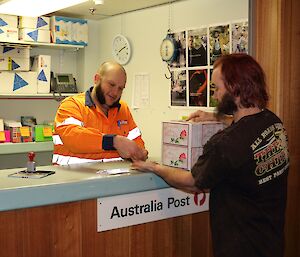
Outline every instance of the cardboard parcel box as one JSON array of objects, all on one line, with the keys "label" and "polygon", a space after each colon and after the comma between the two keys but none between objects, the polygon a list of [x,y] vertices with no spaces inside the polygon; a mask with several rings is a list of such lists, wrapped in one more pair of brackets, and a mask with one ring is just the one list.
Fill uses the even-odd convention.
[{"label": "cardboard parcel box", "polygon": [[192,147],[178,146],[170,144],[163,144],[162,149],[162,162],[164,165],[171,166],[188,170],[190,170],[197,161],[199,157],[203,152],[203,147]]},{"label": "cardboard parcel box", "polygon": [[88,25],[87,20],[83,19],[56,16],[52,16],[50,24],[51,24],[51,33],[53,40],[54,43],[60,44],[64,44],[81,45],[86,46],[88,43]]},{"label": "cardboard parcel box", "polygon": [[50,43],[50,31],[48,30],[43,30],[28,28],[20,28],[19,31],[19,39],[24,41],[33,42],[37,42]]},{"label": "cardboard parcel box", "polygon": [[37,85],[36,72],[13,72],[4,71],[0,72],[0,94],[36,94],[37,92]]},{"label": "cardboard parcel box", "polygon": [[18,24],[18,16],[12,15],[0,14],[0,25],[1,29],[3,27],[13,27],[17,28]]},{"label": "cardboard parcel box", "polygon": [[30,48],[28,47],[18,47],[4,46],[0,46],[0,55],[5,57],[24,58],[30,59]]},{"label": "cardboard parcel box", "polygon": [[198,123],[183,121],[169,121],[167,122],[163,122],[163,143],[188,146],[193,147],[200,147],[204,146],[211,136],[224,128],[224,125],[220,122],[211,121],[197,122]]},{"label": "cardboard parcel box", "polygon": [[199,157],[203,152],[203,147],[209,139],[213,135],[224,128],[224,126],[222,123],[209,121],[196,123],[184,121],[169,121],[163,122],[162,141],[162,163],[165,165],[186,169],[189,171],[196,162]]},{"label": "cardboard parcel box", "polygon": [[6,56],[0,56],[0,70],[7,71],[19,70],[22,71],[29,71],[30,69],[30,59],[28,58],[9,57]]},{"label": "cardboard parcel box", "polygon": [[50,93],[50,89],[51,69],[51,56],[49,55],[39,55],[34,57],[34,60],[32,68],[33,71],[36,71],[37,75],[37,93]]},{"label": "cardboard parcel box", "polygon": [[19,28],[28,28],[35,29],[50,30],[50,18],[45,16],[36,17],[20,16],[19,19]]},{"label": "cardboard parcel box", "polygon": [[18,28],[16,27],[9,27],[5,26],[7,27],[0,27],[0,41],[9,42],[14,42],[18,41]]}]

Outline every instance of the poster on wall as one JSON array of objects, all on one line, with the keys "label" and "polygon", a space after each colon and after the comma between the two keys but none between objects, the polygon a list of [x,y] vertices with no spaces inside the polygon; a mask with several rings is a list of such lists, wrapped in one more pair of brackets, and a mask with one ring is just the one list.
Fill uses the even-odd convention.
[{"label": "poster on wall", "polygon": [[171,35],[175,40],[177,55],[176,53],[176,58],[170,63],[170,67],[175,68],[182,68],[186,67],[186,32],[184,31],[183,31],[176,33],[172,33]]},{"label": "poster on wall", "polygon": [[215,85],[211,82],[214,62],[221,56],[232,53],[248,53],[248,21],[246,20],[229,23],[218,24],[203,26],[199,28],[189,29],[185,31],[181,31],[171,34],[175,41],[178,49],[176,57],[169,65],[171,72],[171,83],[170,92],[171,106],[196,107],[216,107],[217,103],[213,96],[215,91]]},{"label": "poster on wall", "polygon": [[192,106],[207,106],[207,69],[200,69],[196,70],[189,70],[189,105]]},{"label": "poster on wall", "polygon": [[229,54],[230,52],[230,39],[229,24],[226,25],[210,27],[209,30],[210,53],[210,65],[214,65],[213,64],[217,58],[223,55]]},{"label": "poster on wall", "polygon": [[212,81],[212,71],[214,70],[210,69],[210,73],[209,88],[209,107],[216,107],[217,105],[217,101],[214,97],[214,95],[216,88],[215,84]]},{"label": "poster on wall", "polygon": [[171,72],[171,105],[174,106],[187,106],[186,91],[186,71],[184,70],[178,70]]},{"label": "poster on wall", "polygon": [[248,23],[246,20],[245,22],[241,22],[235,23],[232,24],[232,53],[248,53]]},{"label": "poster on wall", "polygon": [[202,66],[206,66],[208,65],[207,58],[207,28],[200,28],[202,29],[193,30],[189,30],[188,33],[188,65],[189,67]]}]

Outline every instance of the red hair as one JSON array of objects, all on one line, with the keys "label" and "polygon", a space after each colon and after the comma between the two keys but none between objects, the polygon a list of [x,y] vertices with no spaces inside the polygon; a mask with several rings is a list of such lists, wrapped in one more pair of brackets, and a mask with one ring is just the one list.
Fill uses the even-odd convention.
[{"label": "red hair", "polygon": [[258,107],[261,109],[265,108],[268,102],[269,98],[266,89],[265,75],[263,70],[256,60],[248,54],[234,53],[236,54],[231,54],[222,56],[217,59],[214,64],[214,68],[221,66],[221,72],[226,90],[235,97],[240,97],[240,102],[242,106],[246,108],[253,107]]}]

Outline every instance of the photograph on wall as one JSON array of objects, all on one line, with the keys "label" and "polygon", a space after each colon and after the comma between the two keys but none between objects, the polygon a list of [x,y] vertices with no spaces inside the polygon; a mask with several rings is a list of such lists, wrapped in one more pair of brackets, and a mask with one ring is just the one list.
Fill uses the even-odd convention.
[{"label": "photograph on wall", "polygon": [[215,84],[212,81],[212,75],[213,69],[211,69],[209,70],[210,74],[209,90],[209,107],[216,107],[217,105],[217,100],[213,97],[215,92],[216,88]]},{"label": "photograph on wall", "polygon": [[188,32],[188,65],[189,67],[202,66],[207,66],[207,28],[200,28],[202,29],[190,30]]},{"label": "photograph on wall", "polygon": [[175,45],[176,51],[175,49],[176,53],[174,60],[170,63],[170,67],[173,68],[181,68],[186,67],[186,32],[184,31],[181,32],[173,33],[171,35],[175,40],[176,47]]},{"label": "photograph on wall", "polygon": [[192,106],[207,106],[207,85],[208,81],[207,74],[207,69],[198,69],[196,70],[189,70],[189,105]]},{"label": "photograph on wall", "polygon": [[210,53],[210,65],[213,65],[214,61],[219,57],[230,53],[230,39],[229,24],[225,25],[215,26],[209,28],[209,33]]},{"label": "photograph on wall", "polygon": [[186,70],[176,70],[171,72],[171,106],[187,106],[186,89]]},{"label": "photograph on wall", "polygon": [[248,53],[248,23],[246,20],[245,22],[241,22],[235,23],[232,24],[232,53]]}]

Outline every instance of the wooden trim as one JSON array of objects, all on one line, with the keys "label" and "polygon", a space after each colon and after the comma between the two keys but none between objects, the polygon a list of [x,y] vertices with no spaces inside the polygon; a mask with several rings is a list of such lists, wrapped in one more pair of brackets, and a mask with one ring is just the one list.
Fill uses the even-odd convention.
[{"label": "wooden trim", "polygon": [[300,17],[299,13],[300,7],[300,0],[252,0],[253,12],[253,43],[253,55],[262,66],[265,71],[270,95],[271,97],[269,108],[275,112],[283,121],[288,133],[289,141],[290,163],[290,169],[288,185],[288,197],[286,215],[285,237],[286,241],[286,246],[285,257],[300,256],[300,247],[299,243],[300,233],[300,221],[299,223],[300,211],[299,199],[300,191],[300,175],[299,171],[300,163],[300,135],[299,131],[300,109],[299,101],[300,91],[300,79],[299,75],[300,59],[300,46],[299,48],[300,36],[299,28],[300,22]]}]

